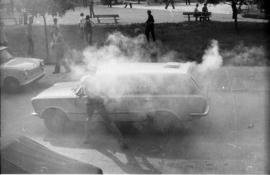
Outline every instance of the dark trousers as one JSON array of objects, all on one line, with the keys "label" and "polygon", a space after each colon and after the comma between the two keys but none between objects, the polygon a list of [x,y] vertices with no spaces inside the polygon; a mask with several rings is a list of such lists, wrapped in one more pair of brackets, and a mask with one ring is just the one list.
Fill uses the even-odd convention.
[{"label": "dark trousers", "polygon": [[107,111],[104,104],[104,100],[101,98],[88,98],[87,105],[87,109],[88,119],[86,125],[86,139],[89,139],[89,127],[91,124],[91,120],[93,115],[96,110],[102,118],[106,126],[117,138],[120,142],[123,142],[123,138],[122,134],[119,129],[114,122],[110,119]]},{"label": "dark trousers", "polygon": [[170,3],[171,3],[171,4],[173,8],[174,9],[175,9],[174,2],[174,0],[167,0],[166,3],[165,9],[167,9]]},{"label": "dark trousers", "polygon": [[69,66],[65,59],[64,58],[64,53],[65,52],[61,51],[58,50],[56,54],[56,60],[54,73],[60,73],[61,69],[61,65],[63,65],[66,71],[66,72],[70,72],[71,71]]},{"label": "dark trousers", "polygon": [[30,56],[34,56],[34,43],[32,37],[28,37],[28,45],[29,43],[28,48],[28,55]]},{"label": "dark trousers", "polygon": [[90,14],[90,18],[94,18],[95,16],[93,6],[93,4],[89,6]]},{"label": "dark trousers", "polygon": [[190,0],[186,0],[186,5],[190,5]]},{"label": "dark trousers", "polygon": [[125,7],[123,8],[126,8],[129,4],[131,9],[132,7],[132,3],[125,3]]},{"label": "dark trousers", "polygon": [[107,0],[107,5],[108,7],[112,7],[112,0]]},{"label": "dark trousers", "polygon": [[85,34],[86,40],[89,45],[92,45],[92,32],[86,32]]},{"label": "dark trousers", "polygon": [[150,40],[150,33],[151,33],[153,41],[157,40],[156,39],[155,37],[154,26],[150,25],[151,26],[146,26],[145,33],[148,43]]}]

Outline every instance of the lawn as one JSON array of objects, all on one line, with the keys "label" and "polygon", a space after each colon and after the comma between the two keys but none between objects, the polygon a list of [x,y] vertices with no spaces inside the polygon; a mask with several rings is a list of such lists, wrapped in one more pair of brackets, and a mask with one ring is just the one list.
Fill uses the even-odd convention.
[{"label": "lawn", "polygon": [[[164,53],[172,50],[177,52],[177,56],[175,61],[191,60],[200,62],[205,49],[207,48],[212,39],[216,39],[219,43],[221,55],[224,57],[225,64],[242,65],[266,65],[265,50],[267,39],[264,31],[265,23],[239,22],[240,32],[236,33],[232,22],[219,22],[213,21],[211,22],[202,23],[194,22],[168,23],[157,24],[155,26],[159,49]],[[28,44],[25,33],[26,26],[6,26],[9,43],[9,47],[15,56],[26,56]],[[94,31],[93,41],[99,45],[103,44],[108,34],[115,31],[119,31],[128,36],[135,36],[134,29],[139,28],[144,32],[144,24],[133,24],[129,25],[105,25],[95,26]],[[61,31],[63,32],[66,43],[73,49],[81,51],[88,45],[79,36],[78,25],[61,25]],[[46,59],[45,40],[43,26],[35,25],[33,29],[35,46],[35,57]],[[49,31],[51,27],[49,26]]]}]

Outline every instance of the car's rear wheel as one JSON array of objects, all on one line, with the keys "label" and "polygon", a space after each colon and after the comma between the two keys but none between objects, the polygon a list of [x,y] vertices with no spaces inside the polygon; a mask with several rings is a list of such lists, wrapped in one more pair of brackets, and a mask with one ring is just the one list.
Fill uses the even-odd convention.
[{"label": "car's rear wheel", "polygon": [[12,77],[9,77],[5,79],[4,82],[4,90],[9,93],[15,93],[19,91],[20,84],[18,80],[17,79]]},{"label": "car's rear wheel", "polygon": [[47,109],[42,115],[43,120],[44,118],[44,122],[47,128],[51,131],[55,133],[58,133],[62,134],[63,133],[66,126],[68,122],[68,119],[66,115],[62,110],[54,108],[49,108],[51,109]]},{"label": "car's rear wheel", "polygon": [[159,132],[164,133],[164,134],[167,133],[174,131],[179,123],[179,121],[176,116],[170,113],[171,112],[163,111],[156,111],[158,112],[151,113],[151,123],[152,127]]}]

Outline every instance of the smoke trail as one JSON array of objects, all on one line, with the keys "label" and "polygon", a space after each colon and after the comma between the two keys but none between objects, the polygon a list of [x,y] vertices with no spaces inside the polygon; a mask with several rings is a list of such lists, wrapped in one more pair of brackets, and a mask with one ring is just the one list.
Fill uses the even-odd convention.
[{"label": "smoke trail", "polygon": [[[95,81],[97,85],[86,83],[89,88],[93,90],[94,85],[97,89],[96,92],[104,91],[108,97],[112,97],[117,95],[120,96],[131,91],[139,91],[136,89],[148,89],[149,92],[156,93],[158,86],[168,86],[168,84],[164,83],[164,79],[163,75],[158,78],[146,76],[143,74],[138,74],[135,76],[124,77],[119,78],[118,75],[124,75],[131,71],[126,63],[151,62],[153,55],[160,61],[170,62],[171,61],[177,60],[178,53],[173,51],[162,53],[160,43],[156,44],[149,44],[143,34],[133,38],[129,37],[117,32],[108,36],[107,40],[105,42],[104,46],[99,47],[97,46],[88,47],[83,52],[83,63],[79,65],[72,65],[72,73],[71,75],[73,79],[80,79],[80,78],[95,72],[97,68],[106,72],[104,77],[96,77]],[[212,70],[217,69],[222,65],[222,58],[219,53],[218,41],[213,40],[209,48],[205,52],[202,58],[202,63],[198,64],[195,62],[189,62],[181,63],[179,71],[199,76],[203,76]],[[134,70],[137,71],[147,71],[149,67],[141,65],[140,70]],[[83,81],[88,81],[86,77]],[[91,77],[89,81],[94,81]],[[132,78],[132,81],[127,80]]]}]

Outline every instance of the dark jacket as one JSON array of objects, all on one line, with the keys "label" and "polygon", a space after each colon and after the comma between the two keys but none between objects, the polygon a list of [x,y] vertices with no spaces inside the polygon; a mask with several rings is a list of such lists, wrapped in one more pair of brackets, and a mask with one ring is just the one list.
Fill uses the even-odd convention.
[{"label": "dark jacket", "polygon": [[148,15],[148,18],[146,22],[146,26],[151,27],[149,26],[153,27],[154,25],[154,19],[152,15],[150,15],[152,14]]}]

